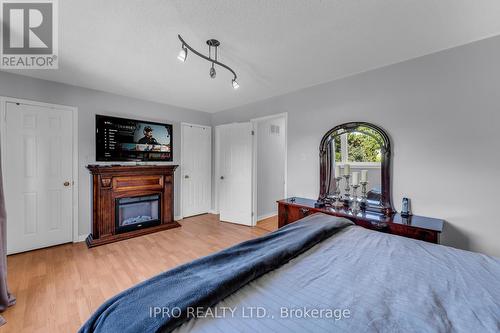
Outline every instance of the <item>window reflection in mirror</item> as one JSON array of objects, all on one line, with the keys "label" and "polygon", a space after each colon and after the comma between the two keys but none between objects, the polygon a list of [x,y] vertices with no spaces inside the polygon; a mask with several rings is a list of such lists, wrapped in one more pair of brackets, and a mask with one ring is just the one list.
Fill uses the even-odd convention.
[{"label": "window reflection in mirror", "polygon": [[378,205],[380,201],[381,189],[381,174],[382,148],[383,140],[378,133],[371,129],[366,127],[361,126],[352,132],[344,132],[341,134],[333,134],[334,138],[331,142],[331,152],[335,157],[335,164],[343,168],[345,164],[349,164],[352,172],[366,170],[368,183],[367,188],[367,199],[373,204]]}]

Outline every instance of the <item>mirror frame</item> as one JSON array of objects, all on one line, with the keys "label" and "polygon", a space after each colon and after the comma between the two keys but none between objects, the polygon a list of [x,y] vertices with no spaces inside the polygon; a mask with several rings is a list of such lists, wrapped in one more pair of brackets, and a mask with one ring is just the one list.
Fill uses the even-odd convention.
[{"label": "mirror frame", "polygon": [[334,171],[333,168],[332,157],[331,151],[327,149],[329,144],[337,136],[346,133],[356,132],[356,129],[361,126],[369,128],[379,134],[383,141],[381,144],[381,196],[380,205],[367,205],[366,210],[380,212],[387,216],[395,213],[392,202],[391,185],[391,157],[392,153],[390,140],[388,134],[381,128],[368,122],[349,122],[334,127],[327,132],[323,137],[319,146],[320,168],[320,192],[318,202],[325,202],[325,199],[335,191],[336,184],[332,175]]}]

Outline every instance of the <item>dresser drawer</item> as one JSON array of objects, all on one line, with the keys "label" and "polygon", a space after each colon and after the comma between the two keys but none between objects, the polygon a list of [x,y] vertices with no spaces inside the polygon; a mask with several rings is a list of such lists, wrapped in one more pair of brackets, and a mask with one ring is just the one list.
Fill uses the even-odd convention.
[{"label": "dresser drawer", "polygon": [[433,231],[418,228],[414,228],[407,226],[403,225],[391,224],[389,227],[389,233],[392,234],[401,236],[425,241],[433,243],[438,243],[438,233]]},{"label": "dresser drawer", "polygon": [[278,210],[279,223],[279,227],[292,223],[316,212],[312,208],[300,207],[287,205],[279,205]]}]

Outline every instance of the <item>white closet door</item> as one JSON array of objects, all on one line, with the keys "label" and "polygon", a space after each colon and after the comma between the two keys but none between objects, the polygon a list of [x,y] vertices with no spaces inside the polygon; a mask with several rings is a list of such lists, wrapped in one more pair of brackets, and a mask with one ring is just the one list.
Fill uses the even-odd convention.
[{"label": "white closet door", "polygon": [[218,179],[220,220],[235,223],[252,226],[252,137],[251,132],[252,128],[250,123],[236,123],[217,127],[218,135],[218,162],[219,168]]},{"label": "white closet door", "polygon": [[7,250],[9,254],[63,243],[72,241],[72,203],[73,135],[73,127],[72,112],[45,107],[11,103],[7,103],[6,109],[5,140],[3,145],[5,159],[3,163],[7,216]]},{"label": "white closet door", "polygon": [[181,141],[182,147],[181,151],[182,159],[182,163],[181,167],[182,173],[182,216],[186,217],[206,213],[210,210],[211,204],[211,129],[212,127],[182,124],[182,136]]}]

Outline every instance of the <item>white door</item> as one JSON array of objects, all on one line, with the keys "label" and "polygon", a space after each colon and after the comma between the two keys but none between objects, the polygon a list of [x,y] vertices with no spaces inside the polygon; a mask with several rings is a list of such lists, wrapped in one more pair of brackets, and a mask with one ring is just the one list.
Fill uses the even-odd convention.
[{"label": "white door", "polygon": [[10,254],[63,243],[72,241],[72,213],[73,115],[71,111],[8,102],[6,105],[5,130],[3,149],[5,150],[3,163],[5,192],[7,213],[7,252]]},{"label": "white door", "polygon": [[210,210],[211,204],[211,127],[182,124],[181,153],[182,163],[181,167],[182,173],[182,216],[186,217],[206,213]]},{"label": "white door", "polygon": [[218,139],[218,179],[220,220],[235,223],[252,226],[252,146],[251,123],[235,123],[217,127]]}]

